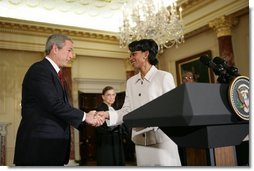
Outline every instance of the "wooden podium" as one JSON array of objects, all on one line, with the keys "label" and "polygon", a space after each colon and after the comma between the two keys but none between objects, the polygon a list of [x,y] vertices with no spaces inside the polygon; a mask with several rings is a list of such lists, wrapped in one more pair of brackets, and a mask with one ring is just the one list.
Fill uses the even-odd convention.
[{"label": "wooden podium", "polygon": [[157,126],[161,128],[179,147],[183,147],[187,149],[186,156],[187,165],[200,165],[223,166],[236,165],[236,158],[234,146],[239,145],[248,134],[249,132],[249,121],[239,121],[229,106],[227,96],[228,84],[190,83],[180,85],[172,90],[135,110],[124,116],[123,120],[126,125],[130,127],[152,127]]}]

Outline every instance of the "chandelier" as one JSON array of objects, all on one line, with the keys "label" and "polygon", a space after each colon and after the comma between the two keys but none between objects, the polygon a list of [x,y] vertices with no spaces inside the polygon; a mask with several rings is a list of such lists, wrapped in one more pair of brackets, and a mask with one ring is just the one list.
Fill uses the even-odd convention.
[{"label": "chandelier", "polygon": [[[123,48],[128,46],[128,44],[135,40],[146,39],[152,39],[158,44],[160,52],[163,52],[163,48],[169,48],[174,46],[178,47],[178,45],[184,42],[184,30],[182,18],[182,8],[177,8],[176,1],[178,0],[132,0],[132,3],[125,3],[123,7],[123,22],[120,28],[120,47]],[[128,9],[132,9],[131,11]]]}]

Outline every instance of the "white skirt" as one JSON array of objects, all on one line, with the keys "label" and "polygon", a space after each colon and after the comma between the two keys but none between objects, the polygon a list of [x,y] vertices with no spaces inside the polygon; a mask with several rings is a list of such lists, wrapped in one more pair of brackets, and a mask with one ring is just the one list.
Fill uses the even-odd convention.
[{"label": "white skirt", "polygon": [[137,166],[181,166],[181,163],[177,145],[162,131],[160,129],[157,131],[160,131],[160,135],[162,135],[163,142],[161,143],[149,146],[147,146],[135,145],[136,155],[137,162]]}]

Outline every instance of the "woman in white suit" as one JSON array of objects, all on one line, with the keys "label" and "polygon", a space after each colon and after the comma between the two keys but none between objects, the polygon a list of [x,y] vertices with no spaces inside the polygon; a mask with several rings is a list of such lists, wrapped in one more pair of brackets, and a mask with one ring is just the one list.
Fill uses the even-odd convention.
[{"label": "woman in white suit", "polygon": [[[160,96],[176,87],[174,81],[172,74],[164,71],[158,70],[155,66],[158,62],[157,56],[158,50],[158,46],[154,40],[150,39],[142,39],[144,40],[135,41],[129,44],[130,56],[130,61],[134,68],[140,72],[127,80],[125,101],[123,106],[120,110],[114,111],[102,112],[98,112],[98,114],[103,115],[107,119],[106,121],[108,126],[117,125],[122,123],[123,116],[145,104]],[[136,156],[138,166],[181,166],[181,164],[177,146],[162,130],[157,127],[151,127],[147,128],[132,128],[132,140],[135,144]]]}]

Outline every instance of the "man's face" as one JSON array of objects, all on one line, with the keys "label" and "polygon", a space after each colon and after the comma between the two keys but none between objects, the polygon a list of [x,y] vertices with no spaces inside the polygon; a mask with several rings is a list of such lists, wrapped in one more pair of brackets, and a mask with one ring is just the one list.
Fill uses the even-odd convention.
[{"label": "man's face", "polygon": [[182,79],[183,83],[189,83],[196,82],[194,80],[193,73],[190,72],[186,72],[183,77],[183,81]]},{"label": "man's face", "polygon": [[60,49],[57,48],[56,53],[56,62],[59,67],[62,67],[67,66],[67,65],[73,57],[73,43],[71,41],[67,40],[66,40],[63,47]]}]

